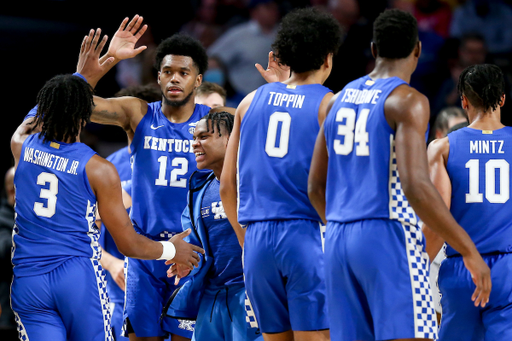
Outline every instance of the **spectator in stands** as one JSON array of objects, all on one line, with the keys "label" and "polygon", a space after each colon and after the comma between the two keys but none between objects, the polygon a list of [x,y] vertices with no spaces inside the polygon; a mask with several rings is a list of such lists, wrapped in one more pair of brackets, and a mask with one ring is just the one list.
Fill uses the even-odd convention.
[{"label": "spectator in stands", "polygon": [[413,14],[416,18],[418,22],[418,29],[425,32],[433,32],[443,38],[448,38],[452,14],[451,8],[444,2],[440,0],[416,0],[413,9]]},{"label": "spectator in stands", "polygon": [[206,49],[222,34],[222,27],[216,22],[218,1],[216,0],[201,0],[194,19],[185,24],[181,29],[182,32],[192,36],[199,40]]},{"label": "spectator in stands", "polygon": [[0,339],[3,341],[14,341],[18,339],[18,335],[14,315],[10,306],[10,288],[13,274],[11,260],[12,234],[14,223],[14,213],[15,191],[13,180],[14,180],[14,167],[12,167],[5,173],[5,197],[0,198],[0,305],[1,309],[0,318]]},{"label": "spectator in stands", "polygon": [[226,91],[219,85],[215,83],[207,82],[203,82],[196,90],[195,103],[203,104],[212,108],[218,107],[222,107],[226,105]]},{"label": "spectator in stands", "polygon": [[255,63],[266,65],[269,51],[276,35],[278,22],[280,18],[280,13],[277,3],[273,0],[249,0],[250,19],[248,22],[238,25],[229,30],[210,46],[207,51],[210,57],[217,57],[227,68],[228,73],[227,75],[235,90],[244,95],[249,93],[265,83],[265,81],[259,74],[258,70],[254,67]]},{"label": "spectator in stands", "polygon": [[463,36],[458,47],[458,58],[453,64],[449,65],[450,72],[450,76],[446,78],[441,85],[439,90],[432,102],[431,113],[434,114],[440,112],[443,108],[451,106],[460,106],[460,98],[456,86],[459,76],[463,69],[471,65],[480,64],[484,63],[487,58],[487,49],[483,37],[477,34],[468,34]]},{"label": "spectator in stands", "polygon": [[508,53],[512,52],[512,27],[509,22],[512,22],[512,10],[511,6],[500,1],[482,0],[467,0],[467,2],[454,10],[453,17],[450,29],[450,35],[456,37],[460,38],[469,33],[479,33],[484,37],[489,51],[492,54]]},{"label": "spectator in stands", "polygon": [[436,118],[432,131],[433,138],[438,139],[445,137],[450,129],[454,126],[460,123],[468,123],[468,119],[466,114],[462,108],[453,106],[451,107],[447,107],[440,111]]}]

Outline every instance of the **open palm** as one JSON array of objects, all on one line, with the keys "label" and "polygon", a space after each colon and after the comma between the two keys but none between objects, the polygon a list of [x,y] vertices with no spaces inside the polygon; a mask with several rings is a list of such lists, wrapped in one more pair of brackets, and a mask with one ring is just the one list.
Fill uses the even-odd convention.
[{"label": "open palm", "polygon": [[108,54],[119,60],[133,58],[147,48],[146,46],[135,47],[137,42],[147,29],[147,25],[142,26],[143,16],[135,15],[132,20],[128,23],[129,18],[125,18],[116,32],[111,41],[108,50]]}]

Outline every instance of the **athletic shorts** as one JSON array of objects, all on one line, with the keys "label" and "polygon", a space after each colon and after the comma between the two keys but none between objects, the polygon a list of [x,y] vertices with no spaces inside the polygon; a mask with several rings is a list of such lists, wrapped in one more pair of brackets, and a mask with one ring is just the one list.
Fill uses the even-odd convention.
[{"label": "athletic shorts", "polygon": [[41,340],[64,341],[68,340],[79,341],[112,341],[110,303],[106,289],[105,274],[98,260],[94,260],[83,257],[76,257],[69,260],[50,272],[42,275],[21,277],[14,277],[12,285],[11,302],[18,328],[20,340],[27,340],[36,341]]},{"label": "athletic shorts", "polygon": [[325,253],[325,268],[329,317],[331,324],[331,340],[381,340],[411,338],[422,338],[433,339],[437,338],[437,322],[429,280],[429,260],[424,248],[424,239],[420,228],[414,225],[407,225],[393,220],[376,219],[345,223],[328,222],[326,230]]},{"label": "athletic shorts", "polygon": [[177,320],[166,316],[161,320],[162,311],[165,304],[176,288],[174,284],[174,278],[168,278],[166,272],[169,266],[165,265],[165,261],[161,260],[143,260],[125,257],[126,284],[123,335],[128,337],[128,334],[134,332],[137,337],[144,337],[167,336],[169,333],[191,338],[195,327],[191,321]]},{"label": "athletic shorts", "polygon": [[218,290],[206,290],[200,304],[193,341],[212,340],[237,341],[244,341],[263,340],[262,334],[258,328],[251,328],[246,320],[245,301],[245,288],[243,284],[239,285],[228,286]]},{"label": "athletic shorts", "polygon": [[310,331],[328,329],[327,310],[325,296],[324,267],[320,223],[308,220],[258,221],[248,225],[244,243],[244,272],[247,294],[254,310],[255,317],[260,329],[264,333],[276,333],[290,330],[299,331]]},{"label": "athletic shorts", "polygon": [[112,322],[111,320],[112,334],[114,335],[114,339],[118,341],[128,341],[127,337],[122,336],[122,328],[124,319],[123,318],[124,302],[122,301],[112,302],[111,300],[110,305],[110,309],[112,313]]},{"label": "athletic shorts", "polygon": [[462,257],[451,257],[444,260],[441,264],[438,281],[440,291],[442,295],[441,302],[443,314],[440,326],[440,341],[446,341],[469,340],[508,341],[512,340],[512,254],[498,254],[496,255],[483,255],[483,259],[491,269],[492,288],[488,304],[484,308],[475,307],[471,297],[476,287],[472,280],[469,272],[465,267]]}]

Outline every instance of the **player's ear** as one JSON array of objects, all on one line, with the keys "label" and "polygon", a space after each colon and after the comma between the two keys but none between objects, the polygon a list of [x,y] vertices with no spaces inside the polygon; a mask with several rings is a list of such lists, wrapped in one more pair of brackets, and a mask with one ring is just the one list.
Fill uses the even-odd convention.
[{"label": "player's ear", "polygon": [[469,102],[466,96],[465,95],[461,95],[461,105],[464,110],[467,110],[469,105],[468,106]]},{"label": "player's ear", "polygon": [[158,71],[157,82],[160,86],[161,82],[160,78],[161,76],[161,71]]},{"label": "player's ear", "polygon": [[377,49],[375,44],[373,43],[375,42],[371,42],[371,48],[372,56],[375,58],[377,58]]},{"label": "player's ear", "polygon": [[500,107],[504,107],[503,106],[505,103],[506,96],[504,93],[501,98],[500,103],[499,102]]},{"label": "player's ear", "polygon": [[203,76],[202,74],[198,74],[195,81],[195,88],[199,87],[202,83]]},{"label": "player's ear", "polygon": [[420,57],[422,49],[422,46],[421,41],[418,40],[416,44],[415,50],[414,53],[415,57],[418,58]]}]

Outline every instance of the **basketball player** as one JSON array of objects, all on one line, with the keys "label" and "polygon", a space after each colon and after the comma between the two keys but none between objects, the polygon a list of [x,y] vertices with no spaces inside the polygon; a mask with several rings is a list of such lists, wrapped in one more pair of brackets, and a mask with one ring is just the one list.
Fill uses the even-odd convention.
[{"label": "basketball player", "polygon": [[[195,89],[202,83],[202,76],[207,67],[207,55],[201,44],[189,36],[177,34],[164,40],[157,48],[155,66],[158,71],[158,81],[162,94],[162,101],[149,103],[134,97],[125,97],[105,99],[94,96],[95,107],[91,117],[92,122],[121,126],[131,141],[130,149],[133,161],[132,186],[132,206],[130,215],[136,231],[154,240],[165,240],[182,230],[180,222],[181,213],[186,205],[187,181],[196,166],[191,144],[193,133],[198,120],[208,113],[209,107],[194,103]],[[192,337],[193,327],[190,323],[169,318],[160,319],[163,306],[176,287],[167,277],[165,264],[152,261],[141,261],[129,258],[127,262],[125,321],[126,332],[132,340],[144,339],[151,340],[162,340],[170,331],[174,340]],[[135,16],[129,24],[126,18],[111,41],[107,55],[100,59],[100,45],[106,41],[105,37],[99,42],[100,31],[92,30],[83,42],[77,70],[93,85],[119,60],[133,56],[144,47],[133,48],[145,27],[140,17]]]},{"label": "basketball player", "polygon": [[[444,260],[441,266],[438,281],[442,296],[441,303],[443,311],[440,333],[440,340],[512,340],[512,313],[510,309],[512,305],[512,282],[511,278],[512,258],[510,254],[512,247],[512,224],[510,220],[511,205],[510,196],[510,163],[512,163],[512,127],[506,127],[500,122],[501,114],[500,110],[505,101],[505,87],[503,72],[495,65],[484,64],[471,66],[461,73],[458,85],[459,94],[462,99],[462,107],[467,113],[471,125],[451,133],[447,137],[433,141],[429,146],[428,153],[431,177],[454,217],[464,228],[475,243],[478,250],[492,271],[493,290],[489,302],[485,308],[473,306],[472,302],[467,299],[475,287],[470,273],[465,267],[461,253],[455,250],[449,241],[446,251],[448,258]],[[429,255],[435,255],[445,241],[425,225],[424,227]]]},{"label": "basketball player", "polygon": [[[337,52],[341,39],[340,26],[332,16],[312,8],[294,10],[284,18],[272,48],[280,62],[290,67],[291,76],[283,82],[270,83],[249,94],[237,108],[233,132],[229,142],[221,182],[221,198],[228,218],[244,248],[244,271],[247,293],[254,309],[257,322],[266,340],[327,340],[329,336],[325,296],[320,218],[311,205],[307,196],[307,179],[315,138],[324,119],[328,102],[333,93],[322,85],[331,72],[333,54]],[[248,225],[246,231],[238,224]]]},{"label": "basketball player", "polygon": [[[194,340],[214,340],[235,341],[263,339],[261,333],[246,322],[245,301],[245,289],[242,266],[242,250],[238,242],[236,235],[225,214],[219,192],[219,180],[222,171],[226,148],[233,125],[234,116],[226,112],[211,112],[198,122],[194,135],[193,147],[196,157],[198,170],[190,177],[189,203],[182,216],[183,229],[194,226],[194,231],[189,242],[206,247],[205,256],[199,267],[189,276],[194,278],[180,289],[171,302],[167,314],[174,316],[180,316],[196,320]],[[176,275],[176,281],[190,272],[187,268],[183,274],[180,270],[181,266],[174,264],[168,272],[170,276]]]},{"label": "basketball player", "polygon": [[79,142],[80,131],[89,119],[93,110],[93,90],[84,80],[72,75],[56,76],[46,83],[39,93],[37,114],[34,119],[25,120],[12,136],[11,147],[15,161],[16,215],[13,237],[13,253],[14,277],[12,287],[12,307],[16,317],[20,340],[111,340],[109,300],[104,281],[104,273],[99,262],[101,249],[98,243],[99,231],[95,224],[96,203],[121,252],[128,256],[144,259],[169,259],[189,266],[196,265],[200,257],[192,251],[201,249],[183,241],[184,234],[172,238],[170,242],[155,242],[135,232],[122,203],[119,176],[111,163],[103,159],[87,146]]},{"label": "basketball player", "polygon": [[428,99],[408,85],[421,52],[416,19],[409,13],[394,9],[382,12],[374,23],[372,50],[376,60],[376,66],[370,74],[350,83],[331,100],[329,113],[318,136],[309,179],[309,196],[318,213],[327,224],[325,243],[325,271],[332,340],[432,340],[437,338],[437,323],[428,279],[429,265],[417,214],[426,223],[432,226],[462,254],[466,265],[474,277],[476,288],[472,297],[475,305],[486,306],[491,288],[490,272],[469,237],[453,218],[429,179],[426,152],[425,134],[429,117]]}]

